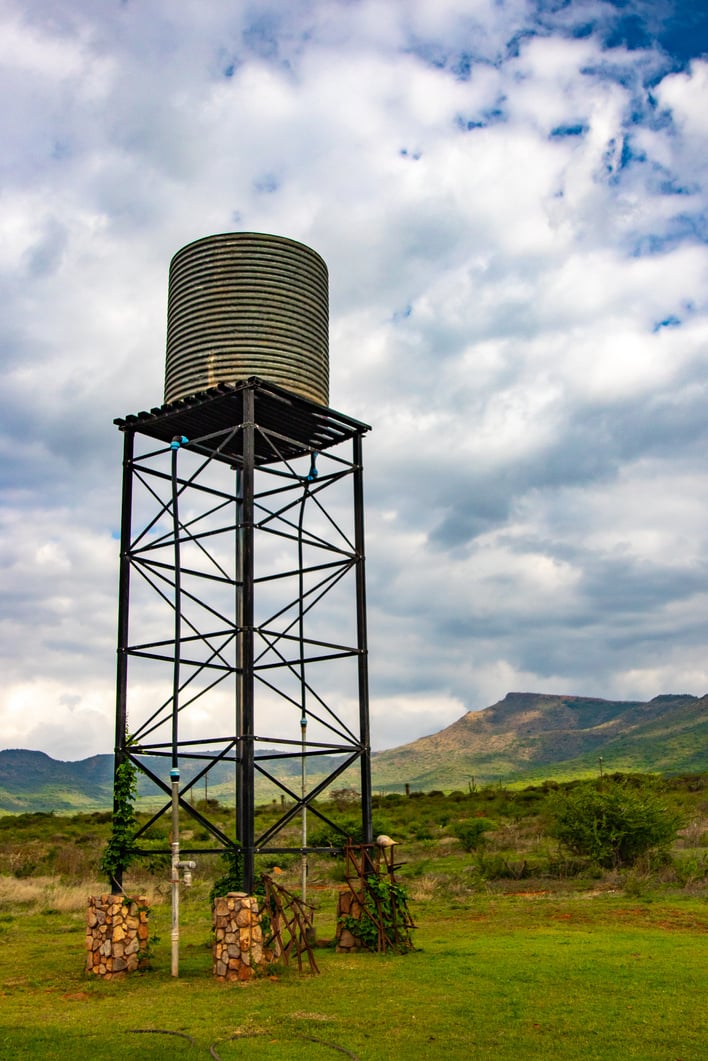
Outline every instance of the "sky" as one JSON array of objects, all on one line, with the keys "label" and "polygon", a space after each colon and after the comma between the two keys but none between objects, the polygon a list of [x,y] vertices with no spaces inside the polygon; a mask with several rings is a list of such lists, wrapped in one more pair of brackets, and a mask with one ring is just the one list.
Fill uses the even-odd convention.
[{"label": "sky", "polygon": [[670,692],[703,695],[708,689],[708,19],[704,4],[682,0],[290,0],[101,0],[0,0],[0,74],[3,98],[0,208],[0,747],[30,747],[69,760],[113,750],[121,437],[112,419],[162,402],[168,261],[179,248],[202,235],[240,230],[276,233],[304,242],[323,255],[330,273],[330,405],[373,426],[364,440],[372,743],[375,749],[404,744],[516,690],[642,700]]}]

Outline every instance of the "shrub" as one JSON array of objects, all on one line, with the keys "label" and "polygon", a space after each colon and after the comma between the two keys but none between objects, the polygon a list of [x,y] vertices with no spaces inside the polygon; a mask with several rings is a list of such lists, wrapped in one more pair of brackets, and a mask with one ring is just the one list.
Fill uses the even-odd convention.
[{"label": "shrub", "polygon": [[311,830],[308,839],[308,845],[317,848],[331,847],[335,849],[341,849],[344,845],[348,836],[355,843],[362,843],[362,821],[348,818],[343,818],[337,823],[338,827],[323,822],[320,828]]},{"label": "shrub", "polygon": [[501,880],[505,879],[520,880],[531,876],[531,870],[527,859],[517,860],[508,859],[499,854],[489,855],[481,854],[476,861],[475,870],[482,880]]},{"label": "shrub", "polygon": [[476,817],[457,822],[453,828],[453,833],[460,841],[465,851],[470,852],[478,848],[484,841],[484,833],[494,829],[495,823],[491,820],[485,817]]},{"label": "shrub", "polygon": [[681,823],[678,815],[671,811],[661,803],[656,792],[648,786],[638,788],[628,785],[624,779],[580,784],[562,794],[551,795],[549,803],[552,819],[550,831],[569,852],[589,858],[604,868],[634,866],[641,857],[651,854],[665,854],[676,836]]},{"label": "shrub", "polygon": [[350,787],[344,787],[344,788],[332,790],[329,795],[330,800],[334,803],[338,810],[351,806],[360,802],[361,798],[360,794],[357,790]]}]

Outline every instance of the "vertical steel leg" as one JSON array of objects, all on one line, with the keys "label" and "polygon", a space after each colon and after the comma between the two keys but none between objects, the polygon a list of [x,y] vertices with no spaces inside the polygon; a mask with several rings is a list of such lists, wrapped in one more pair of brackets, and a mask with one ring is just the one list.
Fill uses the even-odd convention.
[{"label": "vertical steel leg", "polygon": [[243,849],[243,887],[247,894],[252,894],[254,886],[254,687],[253,675],[254,565],[253,521],[254,517],[255,423],[255,395],[251,388],[244,391],[243,416],[243,463],[240,476],[238,537],[240,545],[238,550],[239,568],[237,575],[237,682],[238,686],[237,709],[238,762],[237,767],[237,837]]},{"label": "vertical steel leg", "polygon": [[[117,789],[116,776],[118,768],[125,758],[126,750],[128,657],[130,580],[131,562],[130,556],[131,544],[134,433],[126,429],[124,436],[119,582],[117,652],[116,711],[114,754],[114,793]],[[123,867],[119,867],[108,882],[111,892],[121,893],[123,880]],[[118,808],[114,797],[114,815]]]},{"label": "vertical steel leg", "polygon": [[362,834],[364,843],[371,843],[373,839],[372,814],[371,763],[368,678],[368,653],[366,605],[365,558],[365,543],[362,436],[357,434],[353,440],[354,527],[356,557],[356,598],[357,622],[358,673],[361,751],[361,788]]}]

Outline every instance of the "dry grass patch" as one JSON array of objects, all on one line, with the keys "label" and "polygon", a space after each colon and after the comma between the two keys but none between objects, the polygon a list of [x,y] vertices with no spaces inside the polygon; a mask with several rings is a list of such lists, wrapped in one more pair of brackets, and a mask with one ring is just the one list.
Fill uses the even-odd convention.
[{"label": "dry grass patch", "polygon": [[[88,896],[92,894],[103,894],[106,889],[105,881],[88,881],[77,884],[64,884],[56,877],[36,877],[19,879],[11,876],[0,875],[0,906],[7,908],[15,907],[49,909],[63,913],[75,913],[86,909]],[[161,894],[153,885],[149,885],[141,894],[146,894],[151,905],[156,905],[163,901]]]}]

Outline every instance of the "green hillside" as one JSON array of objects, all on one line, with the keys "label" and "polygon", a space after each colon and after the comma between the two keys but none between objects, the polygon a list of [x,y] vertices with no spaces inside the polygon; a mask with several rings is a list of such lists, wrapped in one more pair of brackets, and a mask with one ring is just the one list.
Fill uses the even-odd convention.
[{"label": "green hillside", "polygon": [[[647,702],[625,701],[531,693],[509,693],[503,700],[481,711],[469,711],[447,728],[406,745],[380,752],[371,757],[374,792],[402,791],[406,785],[416,791],[467,789],[471,784],[533,782],[552,778],[558,780],[598,773],[601,764],[605,771],[631,771],[675,774],[708,771],[708,698],[681,694],[661,695]],[[76,762],[60,762],[41,752],[21,750],[0,750],[0,812],[48,811],[65,812],[107,809],[112,805],[113,756],[100,755]],[[197,800],[208,796],[226,803],[234,801],[234,764],[218,763],[193,790]],[[299,785],[299,758],[294,756],[278,765],[280,779],[292,788]],[[256,800],[263,803],[280,798],[280,789],[259,777],[256,781]],[[164,798],[146,778],[140,780],[139,795],[155,804]],[[333,760],[318,760],[319,774],[308,771],[311,786],[332,769]],[[337,787],[358,787],[357,771],[353,768],[338,779]],[[187,763],[183,769],[183,781],[193,776]]]},{"label": "green hillside", "polygon": [[603,770],[632,770],[678,774],[705,771],[708,767],[708,697],[699,698],[683,694],[659,696],[649,702],[617,701],[527,693],[509,693],[502,701],[479,712],[468,712],[443,731],[375,756],[373,770],[377,791],[392,791],[407,784],[414,790],[465,788],[472,782],[530,782],[551,778],[569,778],[598,772],[601,757]]}]

